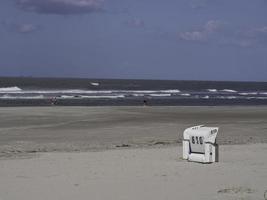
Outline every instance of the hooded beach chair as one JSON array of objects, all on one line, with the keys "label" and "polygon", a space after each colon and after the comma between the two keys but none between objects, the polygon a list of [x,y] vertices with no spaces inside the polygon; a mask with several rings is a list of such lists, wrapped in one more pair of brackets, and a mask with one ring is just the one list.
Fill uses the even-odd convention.
[{"label": "hooded beach chair", "polygon": [[188,128],[184,131],[183,136],[183,159],[190,161],[205,163],[209,163],[218,162],[218,146],[216,143],[216,138],[219,128],[217,127],[206,127],[203,125],[198,125],[200,126],[196,126]]}]

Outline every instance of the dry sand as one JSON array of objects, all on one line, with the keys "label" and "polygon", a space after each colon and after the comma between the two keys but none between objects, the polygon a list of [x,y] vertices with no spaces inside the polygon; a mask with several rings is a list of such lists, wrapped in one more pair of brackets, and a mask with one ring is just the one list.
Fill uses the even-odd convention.
[{"label": "dry sand", "polygon": [[[264,200],[264,192],[267,199],[267,107],[43,107],[27,108],[0,108],[0,200],[59,199],[93,199],[128,200],[135,199],[157,200],[170,199],[195,199]],[[181,159],[182,149],[180,144],[184,128],[198,124],[204,124],[221,127],[217,138],[220,145],[220,163],[208,164],[201,164],[188,162]]]},{"label": "dry sand", "polygon": [[134,200],[138,199],[153,200],[164,200],[191,199],[206,200],[210,199],[233,200],[264,200],[264,193],[267,189],[267,144],[252,144],[250,145],[230,145],[221,146],[220,151],[221,155],[219,163],[209,164],[201,164],[189,162],[180,159],[182,147],[167,147],[144,149],[125,149],[96,152],[64,153],[41,153],[30,159],[12,159],[0,160],[0,200],[28,200],[33,199],[44,200],[51,199],[78,200],[82,199],[103,200],[107,199],[112,200]]}]

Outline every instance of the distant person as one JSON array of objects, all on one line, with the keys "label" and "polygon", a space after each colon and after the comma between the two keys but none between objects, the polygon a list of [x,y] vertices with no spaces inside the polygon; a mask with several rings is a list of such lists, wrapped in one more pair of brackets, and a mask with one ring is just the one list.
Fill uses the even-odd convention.
[{"label": "distant person", "polygon": [[143,100],[143,106],[147,106],[148,104],[147,100]]},{"label": "distant person", "polygon": [[57,98],[56,97],[52,97],[50,100],[50,104],[52,105],[56,105],[57,101]]}]

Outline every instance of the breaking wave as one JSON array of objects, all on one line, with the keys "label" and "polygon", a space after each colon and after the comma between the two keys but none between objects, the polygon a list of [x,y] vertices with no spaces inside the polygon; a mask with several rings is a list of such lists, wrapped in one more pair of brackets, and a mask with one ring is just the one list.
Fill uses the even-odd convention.
[{"label": "breaking wave", "polygon": [[122,95],[115,95],[101,96],[84,96],[82,95],[79,97],[84,98],[99,99],[104,99],[102,98],[107,99],[112,99],[123,98],[126,96]]},{"label": "breaking wave", "polygon": [[160,92],[165,93],[180,93],[181,91],[177,89],[172,89],[170,90],[160,90]]},{"label": "breaking wave", "polygon": [[220,96],[217,98],[222,99],[237,99],[239,97],[235,96]]},{"label": "breaking wave", "polygon": [[4,87],[0,88],[0,93],[12,92],[16,92],[21,91],[23,90],[16,86],[13,87]]},{"label": "breaking wave", "polygon": [[210,98],[207,94],[207,96],[202,97],[202,99],[209,99]]},{"label": "breaking wave", "polygon": [[250,92],[246,93],[242,92],[244,93],[238,93],[238,94],[243,96],[252,95],[257,95],[259,93],[255,92]]},{"label": "breaking wave", "polygon": [[224,89],[220,91],[224,92],[235,93],[238,91],[229,89]]},{"label": "breaking wave", "polygon": [[217,89],[207,89],[207,91],[212,92],[217,92]]},{"label": "breaking wave", "polygon": [[93,86],[99,86],[101,84],[97,82],[91,82],[90,84]]},{"label": "breaking wave", "polygon": [[192,96],[188,93],[184,93],[182,94],[180,95],[182,96]]},{"label": "breaking wave", "polygon": [[0,96],[0,99],[43,99],[46,98],[42,95],[34,96],[17,96],[3,95],[4,96]]},{"label": "breaking wave", "polygon": [[172,95],[170,94],[151,94],[148,96],[155,97],[168,97]]},{"label": "breaking wave", "polygon": [[[113,88],[109,89],[101,90],[101,88],[97,89],[58,89],[32,88],[22,89],[16,86],[12,87],[0,87],[0,98],[4,101],[9,99],[13,101],[16,99],[20,100],[21,99],[54,99],[52,98],[58,99],[64,102],[65,99],[69,101],[69,100],[82,99],[95,99],[97,102],[97,99],[120,99],[124,98],[131,101],[135,99],[139,101],[145,98],[154,99],[160,99],[160,101],[167,99],[175,100],[179,100],[206,99],[208,103],[209,100],[220,99],[225,99],[228,103],[232,98],[234,103],[238,100],[247,100],[251,101],[259,99],[260,100],[267,100],[267,90],[238,90],[238,91],[230,89],[218,89],[213,88],[209,89],[199,89],[199,90],[191,88],[186,90],[172,89],[165,89],[153,90],[155,89],[147,90],[140,89],[133,90]],[[90,85],[98,86],[98,82],[91,82]],[[226,88],[229,86],[224,86]]]}]

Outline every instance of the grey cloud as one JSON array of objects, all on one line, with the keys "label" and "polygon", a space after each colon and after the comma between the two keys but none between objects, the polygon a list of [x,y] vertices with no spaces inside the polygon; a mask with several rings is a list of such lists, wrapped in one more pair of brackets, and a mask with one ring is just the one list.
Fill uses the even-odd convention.
[{"label": "grey cloud", "polygon": [[216,31],[220,29],[223,24],[221,21],[215,20],[211,20],[207,22],[204,27],[204,31],[208,32],[206,33],[211,33]]},{"label": "grey cloud", "polygon": [[256,28],[248,28],[241,30],[232,29],[228,27],[226,23],[216,20],[210,20],[205,24],[201,27],[193,31],[178,32],[179,39],[190,42],[207,42],[216,44],[221,45],[232,45],[240,47],[245,47],[260,46],[267,45],[267,26],[260,27]]},{"label": "grey cloud", "polygon": [[32,24],[20,24],[18,25],[17,26],[17,31],[21,33],[30,33],[35,31],[38,30],[38,27]]},{"label": "grey cloud", "polygon": [[76,14],[82,14],[94,12],[99,11],[103,9],[103,0],[16,0],[18,7],[26,11],[34,12],[38,13],[47,14],[67,15]]},{"label": "grey cloud", "polygon": [[220,40],[221,45],[222,44],[239,46],[240,47],[245,47],[262,46],[266,46],[267,44],[267,26],[263,26],[263,27],[252,28],[248,28],[240,30],[235,31],[234,29],[231,34],[228,35],[228,37],[225,37]]},{"label": "grey cloud", "polygon": [[130,27],[143,28],[145,27],[145,24],[143,20],[138,18],[135,18],[131,19],[125,22],[126,25]]},{"label": "grey cloud", "polygon": [[253,28],[249,30],[244,32],[244,35],[247,37],[253,38],[262,37],[267,37],[267,26],[263,26],[265,27]]},{"label": "grey cloud", "polygon": [[191,32],[185,32],[179,33],[179,38],[183,40],[192,41],[203,41],[205,40],[207,36],[205,32],[199,31],[193,31]]},{"label": "grey cloud", "polygon": [[246,38],[235,37],[231,37],[229,38],[224,38],[218,41],[219,44],[222,45],[238,46],[239,47],[250,47],[255,46],[255,40],[248,39]]},{"label": "grey cloud", "polygon": [[30,23],[14,23],[6,21],[3,21],[2,24],[4,28],[8,31],[13,32],[24,34],[27,34],[32,33],[39,30],[40,28],[41,27]]},{"label": "grey cloud", "polygon": [[248,30],[242,31],[239,32],[239,36],[244,40],[248,41],[253,45],[258,45],[256,46],[262,45],[266,45],[267,43],[267,26],[263,26],[263,27],[252,28]]},{"label": "grey cloud", "polygon": [[190,0],[189,3],[191,7],[191,8],[196,9],[204,8],[208,5],[215,1],[216,0]]},{"label": "grey cloud", "polygon": [[223,23],[217,20],[210,20],[203,26],[198,30],[192,31],[180,32],[178,33],[179,39],[183,40],[192,41],[205,41],[213,34],[219,30]]}]

